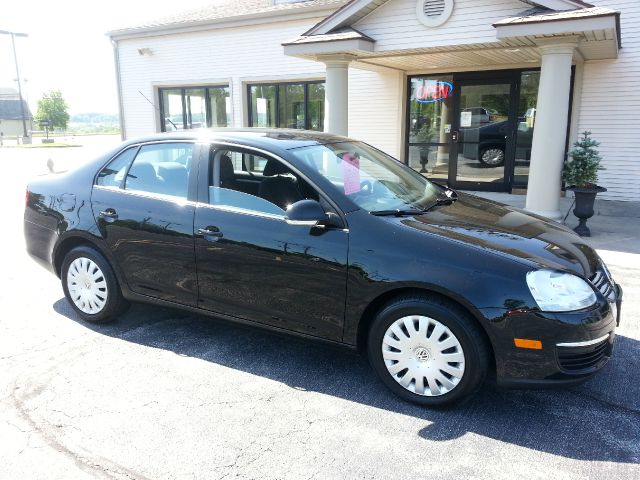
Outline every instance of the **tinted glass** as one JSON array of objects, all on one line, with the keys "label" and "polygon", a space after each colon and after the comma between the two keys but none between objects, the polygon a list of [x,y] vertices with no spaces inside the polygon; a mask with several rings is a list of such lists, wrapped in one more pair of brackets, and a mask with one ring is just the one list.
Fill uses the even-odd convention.
[{"label": "tinted glass", "polygon": [[266,191],[267,183],[262,175],[257,176],[252,173],[257,171],[254,166],[259,166],[261,172],[268,161],[273,161],[258,155],[252,155],[245,153],[226,150],[226,151],[213,152],[212,159],[211,177],[209,185],[209,203],[214,205],[252,212],[281,216],[285,215],[284,209],[274,203]]},{"label": "tinted glass", "polygon": [[206,109],[206,97],[204,88],[195,88],[185,90],[185,102],[187,113],[187,128],[192,129],[203,128],[208,125]]},{"label": "tinted glass", "polygon": [[251,97],[252,127],[277,127],[276,106],[276,85],[267,86],[258,85],[250,87]]},{"label": "tinted glass", "polygon": [[325,83],[319,83],[317,84],[308,84],[308,128],[309,130],[324,131],[325,94]]},{"label": "tinted glass", "polygon": [[141,148],[128,174],[125,186],[126,190],[134,190],[183,198],[187,198],[189,173],[191,166],[193,145],[188,143],[178,143],[174,144],[164,144],[146,145]]},{"label": "tinted glass", "polygon": [[304,129],[306,124],[304,102],[305,97],[304,92],[304,85],[279,85],[279,128]]},{"label": "tinted glass", "polygon": [[106,166],[98,175],[96,182],[97,185],[106,186],[120,187],[124,178],[126,170],[133,159],[137,150],[137,146],[126,150],[119,155]]},{"label": "tinted glass", "polygon": [[161,96],[164,116],[163,129],[165,131],[172,131],[184,129],[183,105],[182,100],[182,93],[181,89],[168,89],[163,91]]},{"label": "tinted glass", "polygon": [[459,132],[456,181],[461,182],[488,183],[503,183],[505,174],[506,140],[509,135],[509,113],[511,102],[511,83],[502,83],[462,85],[459,90],[460,95]]},{"label": "tinted glass", "polygon": [[211,87],[209,90],[209,97],[211,116],[210,123],[209,125],[213,127],[227,127],[231,125],[231,112],[232,112],[229,88],[225,87]]}]

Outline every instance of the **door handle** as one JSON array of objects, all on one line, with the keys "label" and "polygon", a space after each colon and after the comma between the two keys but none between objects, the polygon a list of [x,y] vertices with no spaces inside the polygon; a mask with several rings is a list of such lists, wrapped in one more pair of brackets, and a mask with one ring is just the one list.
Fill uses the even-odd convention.
[{"label": "door handle", "polygon": [[112,208],[107,208],[106,210],[102,211],[101,211],[99,215],[105,219],[105,221],[110,222],[117,220],[118,216],[117,211]]},{"label": "door handle", "polygon": [[200,228],[197,230],[197,234],[203,236],[206,240],[207,238],[208,237],[219,238],[223,237],[223,233],[217,227],[213,226],[208,226],[204,228]]}]

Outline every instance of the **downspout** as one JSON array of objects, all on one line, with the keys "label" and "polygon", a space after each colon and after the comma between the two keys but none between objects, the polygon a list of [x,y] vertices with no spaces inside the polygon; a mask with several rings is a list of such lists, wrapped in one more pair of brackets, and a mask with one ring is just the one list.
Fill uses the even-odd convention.
[{"label": "downspout", "polygon": [[125,124],[123,103],[122,92],[121,79],[121,75],[119,59],[119,55],[118,42],[112,39],[112,43],[114,55],[115,70],[116,78],[118,101],[119,116],[119,120],[121,132],[121,139],[124,141],[126,138]]}]

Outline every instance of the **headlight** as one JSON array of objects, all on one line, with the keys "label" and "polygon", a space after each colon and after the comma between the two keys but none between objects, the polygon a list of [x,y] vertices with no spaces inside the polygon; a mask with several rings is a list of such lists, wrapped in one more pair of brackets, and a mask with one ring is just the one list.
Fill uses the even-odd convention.
[{"label": "headlight", "polygon": [[577,310],[588,307],[594,304],[597,299],[593,288],[584,280],[576,276],[571,274],[547,270],[536,270],[528,273],[526,277],[528,286],[536,302],[542,311],[561,312]]}]

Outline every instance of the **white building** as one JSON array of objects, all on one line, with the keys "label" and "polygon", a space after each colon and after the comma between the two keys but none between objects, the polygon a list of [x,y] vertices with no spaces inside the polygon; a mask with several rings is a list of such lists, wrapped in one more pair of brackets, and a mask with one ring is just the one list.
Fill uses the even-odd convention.
[{"label": "white building", "polygon": [[5,139],[13,137],[23,136],[26,129],[29,135],[33,128],[33,117],[26,101],[22,100],[22,104],[18,93],[15,89],[9,88],[0,88],[0,136]]},{"label": "white building", "polygon": [[604,159],[599,184],[609,189],[601,198],[640,202],[640,115],[640,89],[640,1],[634,0],[515,0],[236,0],[144,25],[109,33],[114,45],[124,135],[128,138],[158,131],[209,126],[266,126],[319,129],[347,135],[374,145],[429,176],[457,188],[500,191],[527,189],[527,208],[550,217],[559,217],[560,171],[568,149],[582,131],[592,130]]}]

